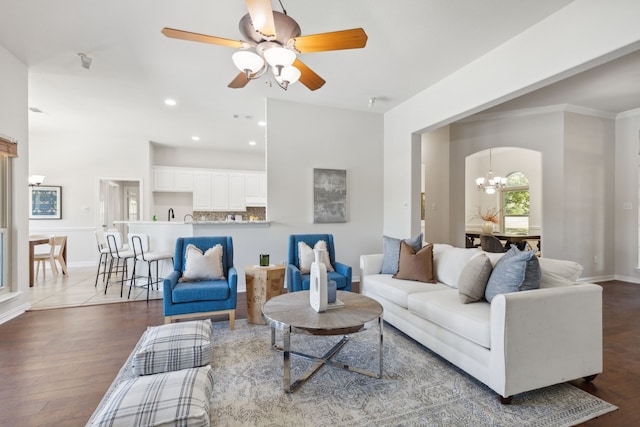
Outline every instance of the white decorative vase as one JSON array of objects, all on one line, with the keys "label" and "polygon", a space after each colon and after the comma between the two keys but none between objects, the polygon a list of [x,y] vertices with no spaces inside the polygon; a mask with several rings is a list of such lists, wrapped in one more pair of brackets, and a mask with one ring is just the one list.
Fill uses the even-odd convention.
[{"label": "white decorative vase", "polygon": [[317,312],[322,312],[326,311],[328,302],[327,277],[327,272],[325,264],[321,262],[323,250],[318,250],[314,249],[315,259],[310,268],[310,306]]},{"label": "white decorative vase", "polygon": [[486,221],[481,225],[482,234],[492,234],[493,230],[493,227],[494,223],[490,221]]}]

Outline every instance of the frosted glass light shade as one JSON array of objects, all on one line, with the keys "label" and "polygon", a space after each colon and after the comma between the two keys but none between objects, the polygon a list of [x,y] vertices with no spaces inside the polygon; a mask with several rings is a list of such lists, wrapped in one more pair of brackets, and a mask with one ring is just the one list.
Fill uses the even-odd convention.
[{"label": "frosted glass light shade", "polygon": [[279,77],[277,78],[284,83],[286,81],[289,85],[293,84],[299,80],[301,73],[296,67],[292,66],[288,66],[283,68]]},{"label": "frosted glass light shade", "polygon": [[248,51],[238,51],[231,56],[235,66],[241,71],[245,72],[248,70],[250,74],[254,74],[262,68],[264,64],[264,60],[260,56],[255,53]]},{"label": "frosted glass light shade", "polygon": [[288,49],[280,47],[274,47],[264,51],[264,56],[267,62],[273,67],[281,66],[283,68],[291,65],[295,61],[296,57],[295,53]]}]

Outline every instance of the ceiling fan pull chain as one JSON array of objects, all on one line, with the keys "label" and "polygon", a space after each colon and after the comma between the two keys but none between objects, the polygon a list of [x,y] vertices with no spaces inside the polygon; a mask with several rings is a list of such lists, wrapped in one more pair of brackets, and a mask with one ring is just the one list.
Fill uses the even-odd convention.
[{"label": "ceiling fan pull chain", "polygon": [[278,0],[284,15],[287,15],[287,13],[283,5],[281,0]]}]

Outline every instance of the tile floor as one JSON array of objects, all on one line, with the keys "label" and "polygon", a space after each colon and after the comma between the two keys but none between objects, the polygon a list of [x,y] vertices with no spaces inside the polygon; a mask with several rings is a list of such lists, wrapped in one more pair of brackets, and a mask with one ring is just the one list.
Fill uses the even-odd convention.
[{"label": "tile floor", "polygon": [[[110,283],[105,294],[105,285],[100,277],[96,288],[94,287],[95,281],[96,267],[85,267],[81,268],[69,268],[66,276],[61,275],[56,276],[48,268],[45,279],[41,270],[32,288],[28,289],[33,310],[111,303],[146,300],[146,287],[137,286],[132,289],[131,298],[127,298],[129,287],[126,281],[123,292],[123,297],[120,297],[120,282]],[[150,299],[162,299],[161,283],[158,291],[154,290],[150,291]],[[138,284],[145,284],[145,279],[138,279]]]}]

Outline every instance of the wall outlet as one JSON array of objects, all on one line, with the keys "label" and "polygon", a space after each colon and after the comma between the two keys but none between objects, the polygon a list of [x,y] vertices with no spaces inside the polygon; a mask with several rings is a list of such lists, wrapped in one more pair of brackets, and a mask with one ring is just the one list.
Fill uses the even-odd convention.
[{"label": "wall outlet", "polygon": [[598,256],[594,256],[593,259],[593,263],[596,264],[598,263]]},{"label": "wall outlet", "polygon": [[626,210],[632,210],[632,203],[626,202],[627,203],[623,203],[623,209]]}]

